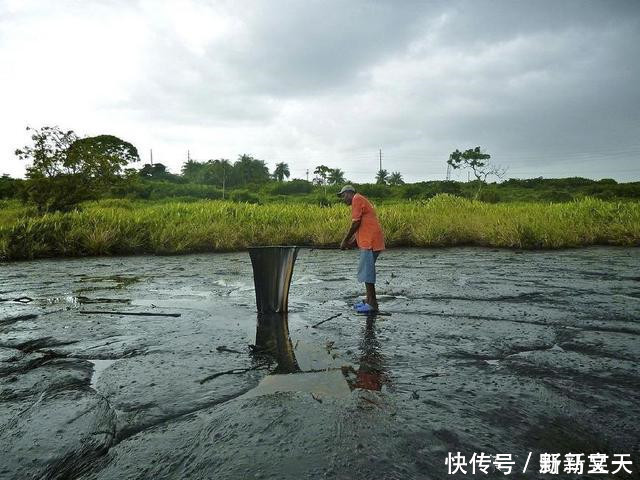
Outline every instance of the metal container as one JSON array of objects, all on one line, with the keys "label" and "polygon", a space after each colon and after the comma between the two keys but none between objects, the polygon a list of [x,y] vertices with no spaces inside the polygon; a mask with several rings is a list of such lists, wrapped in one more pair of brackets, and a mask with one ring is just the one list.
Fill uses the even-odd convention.
[{"label": "metal container", "polygon": [[298,251],[298,246],[274,246],[272,247],[258,247],[248,248],[252,264],[257,306],[258,313],[284,313],[288,311],[288,294],[294,266]]}]

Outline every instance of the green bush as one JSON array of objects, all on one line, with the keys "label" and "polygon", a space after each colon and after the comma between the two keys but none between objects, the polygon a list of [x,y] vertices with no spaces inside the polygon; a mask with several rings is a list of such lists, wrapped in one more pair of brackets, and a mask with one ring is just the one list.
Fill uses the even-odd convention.
[{"label": "green bush", "polygon": [[565,191],[557,190],[552,190],[542,194],[540,198],[544,201],[555,203],[562,203],[569,202],[573,200],[573,196],[569,193]]},{"label": "green bush", "polygon": [[258,196],[252,193],[247,190],[236,190],[231,193],[231,200],[235,202],[248,203],[252,204],[256,204],[260,203]]},{"label": "green bush", "polygon": [[0,199],[18,198],[19,195],[23,186],[24,181],[19,179],[12,178],[7,175],[3,175],[0,179]]},{"label": "green bush", "polygon": [[482,190],[478,196],[478,200],[488,203],[498,203],[500,200],[500,196],[498,192],[492,189],[488,189],[486,190]]},{"label": "green bush", "polygon": [[640,198],[640,182],[630,182],[632,183],[621,184],[617,185],[615,191],[617,196],[625,198]]},{"label": "green bush", "polygon": [[271,193],[275,195],[307,194],[313,192],[313,187],[312,183],[305,180],[296,179],[286,182],[279,182],[271,188]]},{"label": "green bush", "polygon": [[356,187],[356,190],[361,193],[367,197],[374,198],[387,198],[391,196],[392,192],[390,187],[385,185],[375,184],[361,184]]},{"label": "green bush", "polygon": [[413,184],[409,184],[402,186],[400,192],[401,192],[400,196],[405,199],[416,199],[420,197],[422,193],[422,190],[419,185]]},{"label": "green bush", "polygon": [[318,194],[314,199],[314,203],[323,207],[328,207],[333,203],[338,203],[332,200],[331,198],[323,194]]},{"label": "green bush", "polygon": [[75,209],[81,202],[98,199],[101,191],[98,185],[91,185],[84,176],[78,175],[59,175],[59,176],[47,178],[43,177],[29,179],[25,181],[24,188],[22,192],[23,199],[36,205],[41,212],[68,211]]},{"label": "green bush", "polygon": [[603,185],[617,185],[617,181],[613,179],[607,178],[606,178],[598,181],[597,183]]}]

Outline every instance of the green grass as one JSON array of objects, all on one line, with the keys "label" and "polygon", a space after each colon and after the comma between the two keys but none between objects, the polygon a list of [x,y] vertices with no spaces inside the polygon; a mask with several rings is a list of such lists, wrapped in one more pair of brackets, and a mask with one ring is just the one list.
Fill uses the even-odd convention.
[{"label": "green grass", "polygon": [[[0,259],[11,260],[50,257],[144,253],[163,254],[241,250],[253,245],[291,244],[317,246],[337,246],[349,225],[349,208],[344,205],[320,206],[305,204],[271,204],[261,205],[220,201],[175,202],[171,201],[150,202],[113,199],[87,203],[78,211],[37,215],[34,210],[12,201],[0,203]],[[557,204],[527,203],[489,204],[443,194],[422,202],[406,202],[379,206],[378,211],[388,247],[401,246],[429,247],[438,246],[472,245],[526,249],[575,247],[591,245],[640,245],[640,202],[610,202],[589,198]]]}]

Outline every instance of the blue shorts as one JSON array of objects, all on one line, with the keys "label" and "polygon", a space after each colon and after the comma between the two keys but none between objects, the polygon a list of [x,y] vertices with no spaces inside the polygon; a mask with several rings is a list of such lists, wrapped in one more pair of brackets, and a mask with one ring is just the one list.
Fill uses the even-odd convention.
[{"label": "blue shorts", "polygon": [[361,249],[359,259],[357,280],[360,282],[375,284],[376,278],[375,264],[380,252],[366,249]]}]

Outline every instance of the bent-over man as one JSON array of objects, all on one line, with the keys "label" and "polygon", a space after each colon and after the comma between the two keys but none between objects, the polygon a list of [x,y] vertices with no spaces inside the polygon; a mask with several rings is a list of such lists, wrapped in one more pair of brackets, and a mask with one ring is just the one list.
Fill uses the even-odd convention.
[{"label": "bent-over man", "polygon": [[365,196],[355,192],[354,186],[345,185],[338,194],[347,205],[351,205],[352,225],[341,243],[340,248],[344,250],[352,244],[355,236],[355,242],[360,250],[357,281],[365,283],[366,291],[366,299],[356,304],[355,308],[358,313],[374,313],[378,311],[378,305],[375,288],[376,276],[375,264],[380,252],[385,249],[383,233],[374,208]]}]

